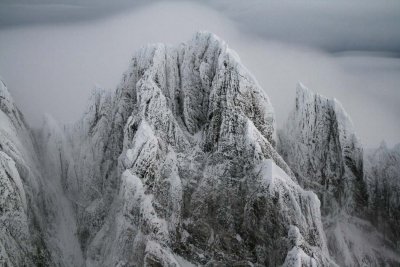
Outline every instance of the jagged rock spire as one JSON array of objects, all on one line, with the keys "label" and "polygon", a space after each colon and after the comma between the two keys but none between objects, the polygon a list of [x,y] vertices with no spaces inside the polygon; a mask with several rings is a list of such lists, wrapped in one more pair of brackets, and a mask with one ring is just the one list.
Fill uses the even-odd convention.
[{"label": "jagged rock spire", "polygon": [[292,168],[298,178],[303,185],[319,193],[322,202],[323,208],[330,209],[335,206],[353,209],[358,205],[354,195],[354,187],[363,182],[363,149],[354,131],[352,122],[340,103],[335,99],[329,99],[314,93],[299,82],[296,88],[296,97],[295,108],[291,113],[288,120],[280,134],[280,152]]}]

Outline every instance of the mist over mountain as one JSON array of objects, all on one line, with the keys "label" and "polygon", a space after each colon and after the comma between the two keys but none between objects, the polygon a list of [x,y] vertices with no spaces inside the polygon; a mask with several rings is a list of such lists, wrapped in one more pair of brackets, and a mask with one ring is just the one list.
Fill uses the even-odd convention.
[{"label": "mist over mountain", "polygon": [[188,41],[175,46],[161,43],[147,45],[136,51],[115,90],[97,88],[92,91],[85,110],[75,123],[63,124],[46,114],[41,128],[30,128],[3,81],[0,85],[0,263],[6,266],[302,266],[400,266],[399,220],[400,196],[400,159],[398,145],[392,149],[383,144],[379,148],[365,150],[355,131],[353,123],[340,101],[313,92],[303,84],[293,85],[295,99],[287,99],[287,103],[293,103],[287,121],[278,129],[273,101],[227,43],[213,33],[199,31]]},{"label": "mist over mountain", "polygon": [[267,1],[253,0],[249,3],[241,1],[96,1],[88,0],[26,1],[22,0],[12,1],[2,0],[0,4],[0,73],[28,122],[35,127],[40,127],[43,114],[48,113],[63,123],[71,123],[77,120],[84,111],[87,99],[95,86],[113,90],[118,84],[121,76],[134,52],[145,44],[159,42],[177,45],[198,30],[212,31],[225,40],[240,54],[242,61],[253,74],[275,105],[277,126],[282,127],[290,112],[290,100],[295,98],[294,84],[301,81],[317,93],[339,99],[354,122],[355,131],[363,145],[370,148],[378,147],[383,138],[391,148],[400,140],[399,106],[400,60],[398,56],[400,44],[398,29],[400,25],[400,3],[394,0],[376,1],[288,1]]}]

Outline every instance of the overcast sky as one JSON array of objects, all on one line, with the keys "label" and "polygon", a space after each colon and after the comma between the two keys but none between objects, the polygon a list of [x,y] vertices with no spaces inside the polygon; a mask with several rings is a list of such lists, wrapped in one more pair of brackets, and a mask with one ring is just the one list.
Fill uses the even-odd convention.
[{"label": "overcast sky", "polygon": [[355,128],[363,143],[369,146],[376,146],[383,138],[391,145],[400,141],[400,1],[267,1],[242,1],[224,0],[196,2],[192,1],[139,1],[51,0],[22,1],[0,0],[0,73],[19,106],[32,125],[39,125],[43,113],[49,113],[62,122],[73,122],[82,114],[89,94],[95,85],[111,89],[116,87],[134,51],[147,43],[162,42],[174,44],[190,39],[196,30],[210,30],[226,40],[230,47],[237,51],[243,62],[254,75],[270,97],[276,111],[278,125],[282,124],[293,107],[296,82],[301,81],[312,90],[338,99],[353,119]]}]

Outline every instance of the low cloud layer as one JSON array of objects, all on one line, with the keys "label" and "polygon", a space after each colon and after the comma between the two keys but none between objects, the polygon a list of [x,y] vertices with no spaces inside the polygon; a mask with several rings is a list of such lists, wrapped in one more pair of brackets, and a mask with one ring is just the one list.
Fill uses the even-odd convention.
[{"label": "low cloud layer", "polygon": [[[400,56],[400,36],[399,32],[400,20],[400,2],[396,0],[359,0],[347,1],[343,0],[331,1],[313,0],[309,1],[301,0],[290,1],[258,0],[247,1],[237,0],[214,0],[194,1],[176,0],[182,4],[191,3],[200,3],[216,10],[231,20],[240,30],[263,39],[287,42],[315,47],[330,52],[336,52],[352,50],[383,51]],[[112,1],[98,0],[0,0],[0,28],[31,25],[37,24],[74,23],[108,17],[122,12],[138,10],[143,7],[156,3],[167,3],[171,1],[161,0],[116,0]],[[176,13],[176,17],[182,15]]]},{"label": "low cloud layer", "polygon": [[333,52],[353,50],[382,51],[391,52],[397,55],[400,54],[400,36],[399,32],[400,20],[400,1],[361,1],[357,0],[351,1],[320,1],[316,0],[306,1],[284,1],[258,0],[254,1],[224,0],[212,1],[208,2],[232,19],[242,30],[261,38],[310,46],[329,52]]},{"label": "low cloud layer", "polygon": [[[285,2],[281,5],[258,1],[249,6],[237,1],[217,1],[201,4],[194,2],[163,2],[150,5],[140,2],[123,13],[116,6],[114,10],[105,11],[106,1],[99,4],[89,1],[68,2],[69,6],[48,5],[44,8],[34,7],[44,14],[50,9],[69,9],[64,18],[52,18],[58,11],[39,20],[33,12],[30,22],[19,20],[17,16],[12,19],[0,18],[0,72],[22,110],[32,124],[38,125],[44,112],[49,113],[63,122],[73,122],[83,113],[89,93],[95,85],[111,89],[116,87],[133,53],[146,43],[163,42],[174,44],[188,40],[196,30],[208,30],[217,34],[238,52],[243,62],[255,76],[270,97],[277,114],[278,126],[283,123],[294,104],[295,88],[297,81],[301,81],[312,90],[340,100],[353,119],[357,131],[363,142],[369,146],[375,146],[384,138],[391,144],[400,142],[400,60],[397,56],[400,45],[400,37],[394,26],[399,26],[400,12],[395,12],[399,5],[392,2],[384,2],[374,14],[375,5],[365,1],[361,7],[343,3],[336,4],[305,1]],[[87,15],[94,10],[104,10],[84,18],[80,13]],[[373,25],[371,16],[375,18],[377,25]],[[82,11],[76,12],[70,8],[77,8]],[[121,0],[121,6],[128,3]]]}]

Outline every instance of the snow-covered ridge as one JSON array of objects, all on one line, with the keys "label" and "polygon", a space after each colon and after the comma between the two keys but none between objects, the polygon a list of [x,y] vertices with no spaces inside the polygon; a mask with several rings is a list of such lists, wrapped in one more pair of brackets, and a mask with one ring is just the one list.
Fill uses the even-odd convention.
[{"label": "snow-covered ridge", "polygon": [[[372,186],[378,181],[384,177],[382,171],[375,171],[376,175],[372,178],[371,165],[381,166],[379,161],[370,157],[372,164],[370,163],[364,168],[363,148],[355,133],[351,120],[340,103],[334,99],[329,99],[314,93],[299,82],[296,91],[296,100],[294,109],[290,115],[286,124],[279,134],[279,151],[291,168],[302,185],[307,189],[311,189],[319,196],[322,203],[322,219],[327,237],[330,253],[338,264],[342,266],[358,266],[364,264],[371,266],[394,265],[398,264],[400,257],[395,250],[397,245],[384,236],[384,232],[380,232],[378,227],[371,215],[372,207],[371,198],[375,197],[372,188],[383,188],[379,186]],[[400,174],[394,174],[390,181],[400,181]],[[392,165],[394,163],[386,158],[382,161]],[[394,201],[390,208],[398,207],[398,202]],[[383,194],[377,193],[375,198],[379,197]],[[399,228],[392,224],[393,230]],[[370,174],[364,175],[364,170]],[[382,216],[389,221],[388,216]],[[396,192],[395,186],[392,192]]]},{"label": "snow-covered ridge", "polygon": [[[0,206],[0,214],[8,226],[0,232],[0,262],[13,266],[33,265],[68,266],[184,266],[188,265],[227,266],[336,266],[330,254],[344,266],[355,266],[364,259],[367,252],[373,255],[371,263],[396,263],[396,253],[390,251],[383,255],[392,261],[376,257],[382,237],[368,222],[346,213],[364,205],[359,199],[363,176],[362,148],[353,130],[351,121],[337,101],[324,98],[299,85],[297,91],[296,107],[286,128],[279,135],[278,147],[273,108],[265,92],[226,43],[211,33],[199,32],[189,41],[178,46],[160,44],[148,45],[136,52],[116,91],[112,92],[96,88],[81,119],[73,125],[61,126],[50,116],[46,116],[41,130],[30,131],[5,87],[0,83],[0,176]],[[352,228],[362,226],[360,232],[372,232],[377,245],[355,253],[351,246],[357,248],[362,239],[346,238]],[[332,250],[337,244],[344,246],[342,250]],[[21,233],[18,237],[12,236],[13,231]],[[327,227],[328,241],[322,222]],[[343,251],[345,258],[336,257]],[[338,211],[343,206],[346,214]]]},{"label": "snow-covered ridge", "polygon": [[[1,82],[0,93],[0,146],[1,150],[0,183],[0,218],[2,224],[0,238],[0,264],[6,266],[34,266],[38,265],[75,266],[82,265],[82,256],[79,257],[79,246],[73,233],[73,228],[75,224],[72,208],[68,209],[69,201],[64,205],[60,202],[65,199],[58,175],[50,175],[43,171],[41,153],[33,134],[26,124],[22,115],[15,105],[13,100],[6,87]],[[56,153],[53,160],[58,161],[60,153]],[[46,135],[45,141],[49,141],[50,135]],[[57,170],[51,166],[47,166],[48,169]]]},{"label": "snow-covered ridge", "polygon": [[280,153],[292,168],[298,178],[303,185],[319,193],[324,207],[328,208],[343,207],[350,210],[355,208],[359,199],[355,199],[353,193],[356,187],[363,182],[363,149],[354,131],[352,122],[340,103],[334,99],[329,99],[312,92],[299,82],[296,89],[296,99],[295,108],[290,115],[288,120],[280,134]]},{"label": "snow-covered ridge", "polygon": [[[65,141],[72,149],[71,153],[64,150],[64,182],[67,196],[74,196],[77,216],[78,236],[88,266],[106,266],[118,264],[152,265],[158,262],[166,266],[176,264],[177,258],[198,264],[251,262],[263,265],[283,264],[287,251],[285,245],[290,223],[297,226],[304,237],[304,245],[312,250],[317,261],[325,264],[330,261],[319,216],[318,201],[305,192],[296,184],[293,174],[274,148],[276,141],[273,107],[264,92],[225,43],[213,34],[200,32],[192,40],[177,47],[172,47],[161,44],[147,46],[137,52],[115,93],[96,90],[85,115],[74,127],[65,129]],[[262,189],[263,176],[255,170],[266,159],[271,159],[286,175],[271,190]],[[296,215],[306,212],[298,218],[293,218],[280,194],[294,195],[291,204],[297,211]],[[278,219],[264,230],[257,227],[265,223],[272,213]],[[307,225],[311,223],[319,229],[310,233]],[[264,241],[271,239],[273,234],[275,243],[269,244]],[[278,209],[272,200],[281,202]],[[286,180],[292,186],[285,186]]]},{"label": "snow-covered ridge", "polygon": [[[201,32],[195,35],[192,40],[177,47],[172,47],[161,44],[147,46],[136,53],[115,94],[109,97],[99,92],[82,120],[76,127],[84,136],[75,153],[84,166],[84,174],[76,177],[94,177],[81,182],[82,202],[86,208],[78,208],[79,219],[86,237],[84,248],[87,254],[87,264],[95,266],[126,263],[174,265],[176,260],[175,255],[194,263],[220,263],[251,262],[265,265],[283,263],[287,250],[283,249],[289,227],[288,220],[298,226],[305,241],[315,252],[317,262],[329,263],[324,236],[318,214],[318,204],[301,191],[299,186],[286,187],[282,182],[271,191],[264,191],[258,184],[263,182],[255,172],[255,168],[266,159],[270,159],[286,172],[284,179],[296,184],[294,176],[286,164],[275,150],[275,126],[273,108],[264,92],[225,43],[213,34]],[[276,208],[259,211],[254,210],[254,205],[272,206],[271,192],[276,196],[283,192],[296,196],[291,205],[298,207],[300,215],[309,204],[315,209],[306,215],[314,219],[289,218],[291,214]],[[271,238],[275,223],[255,234],[254,229],[265,220],[272,211],[279,217],[288,219],[278,223],[281,229],[275,233],[276,243],[268,245],[263,241]],[[124,197],[127,188],[133,187],[141,190],[132,197]],[[307,226],[311,221],[320,228],[313,234],[308,233]],[[119,179],[122,174],[126,177],[127,173],[135,178]],[[127,232],[133,233],[132,238],[126,239]],[[257,254],[252,248],[258,246]],[[126,251],[137,251],[133,255]],[[298,201],[307,206],[299,206]],[[95,225],[88,227],[95,220]]]}]

